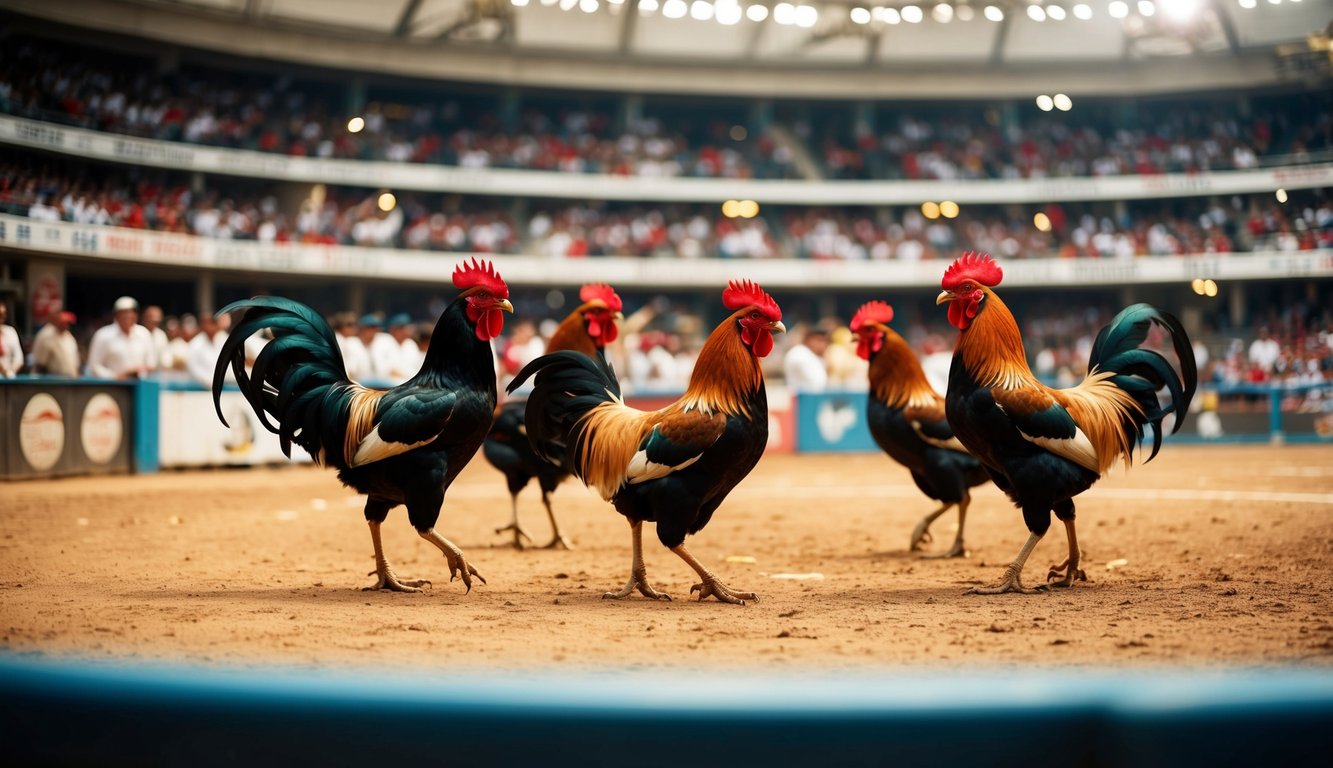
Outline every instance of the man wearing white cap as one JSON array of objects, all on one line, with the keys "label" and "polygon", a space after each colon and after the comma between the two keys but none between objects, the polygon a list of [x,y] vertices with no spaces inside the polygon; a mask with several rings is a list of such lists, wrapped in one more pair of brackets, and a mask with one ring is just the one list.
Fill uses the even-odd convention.
[{"label": "man wearing white cap", "polygon": [[114,304],[114,322],[101,328],[94,334],[90,344],[87,365],[89,375],[98,378],[123,379],[137,379],[155,368],[155,351],[152,337],[148,329],[138,323],[138,302],[131,297],[121,296]]}]

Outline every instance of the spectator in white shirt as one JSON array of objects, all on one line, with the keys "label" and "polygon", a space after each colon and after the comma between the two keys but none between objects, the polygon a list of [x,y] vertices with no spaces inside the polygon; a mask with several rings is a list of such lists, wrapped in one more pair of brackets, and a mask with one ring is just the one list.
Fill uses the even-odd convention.
[{"label": "spectator in white shirt", "polygon": [[98,378],[123,379],[137,379],[153,369],[154,349],[152,337],[148,330],[138,323],[138,302],[130,296],[121,296],[114,304],[114,322],[99,329],[93,336],[89,348],[87,367],[89,375]]},{"label": "spectator in white shirt", "polygon": [[[186,368],[192,381],[207,387],[211,387],[217,362],[227,338],[226,327],[230,327],[230,316],[226,315],[220,320],[208,314],[203,314],[198,318],[199,330],[189,343],[186,361]],[[226,380],[235,381],[229,369]]]},{"label": "spectator in white shirt", "polygon": [[1259,366],[1263,371],[1271,373],[1277,360],[1282,352],[1279,343],[1271,337],[1269,329],[1265,326],[1259,329],[1257,338],[1251,344],[1248,351],[1248,358],[1251,364]]},{"label": "spectator in white shirt", "polygon": [[404,313],[400,313],[391,317],[387,323],[388,332],[377,333],[372,341],[370,352],[376,376],[394,385],[404,382],[417,372],[421,362],[419,348],[412,336],[411,317]]},{"label": "spectator in white shirt", "polygon": [[163,317],[163,311],[160,306],[150,305],[145,308],[142,314],[142,324],[152,336],[154,352],[152,366],[153,370],[169,370],[172,365],[172,358],[169,345],[169,339],[165,331],[162,327]]},{"label": "spectator in white shirt", "polygon": [[20,340],[16,329],[6,323],[8,311],[7,304],[0,300],[0,378],[13,378],[22,368],[24,364],[24,356]]},{"label": "spectator in white shirt", "polygon": [[784,358],[783,364],[787,387],[794,393],[823,391],[827,387],[828,375],[823,356],[828,346],[829,339],[827,333],[820,329],[811,329],[805,335],[801,342],[788,350]]},{"label": "spectator in white shirt", "polygon": [[50,319],[35,336],[32,351],[34,372],[47,375],[73,377],[78,377],[80,360],[78,345],[69,327],[77,320],[73,312],[57,311],[52,313]]},{"label": "spectator in white shirt", "polygon": [[333,324],[335,335],[348,377],[353,381],[359,381],[369,375],[369,355],[358,335],[358,324],[356,316],[350,312],[342,312],[334,316]]}]

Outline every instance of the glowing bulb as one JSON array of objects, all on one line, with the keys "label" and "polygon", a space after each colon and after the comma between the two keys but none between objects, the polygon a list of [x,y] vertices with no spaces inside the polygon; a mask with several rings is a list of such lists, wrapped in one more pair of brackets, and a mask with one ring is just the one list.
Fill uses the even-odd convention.
[{"label": "glowing bulb", "polygon": [[1046,19],[1046,13],[1044,8],[1039,5],[1031,5],[1027,7],[1027,14],[1032,21],[1041,22]]},{"label": "glowing bulb", "polygon": [[743,12],[740,6],[735,4],[725,4],[719,3],[715,9],[715,18],[721,24],[728,26],[737,24],[743,16]]},{"label": "glowing bulb", "polygon": [[902,20],[902,15],[898,10],[891,8],[883,8],[883,20],[890,25],[898,25]]},{"label": "glowing bulb", "polygon": [[1036,105],[1043,111],[1047,112],[1051,111],[1054,105],[1053,99],[1049,95],[1041,94],[1036,99]]},{"label": "glowing bulb", "polygon": [[953,7],[947,4],[941,3],[933,7],[931,13],[933,19],[939,23],[947,23],[952,20],[954,13]]},{"label": "glowing bulb", "polygon": [[662,12],[665,17],[673,19],[683,18],[688,12],[688,6],[684,0],[666,0],[662,6]]},{"label": "glowing bulb", "polygon": [[1288,200],[1288,194],[1285,189],[1279,188],[1276,192],[1276,198],[1279,203],[1286,203]]},{"label": "glowing bulb", "polygon": [[1239,4],[1241,8],[1246,9],[1254,9],[1257,5],[1257,0],[1239,0]]},{"label": "glowing bulb", "polygon": [[1049,216],[1043,212],[1037,212],[1033,218],[1034,225],[1040,232],[1049,232],[1053,228]]},{"label": "glowing bulb", "polygon": [[511,0],[511,4],[516,7],[524,7],[528,5],[529,0]]},{"label": "glowing bulb", "polygon": [[597,11],[600,5],[599,0],[580,0],[579,6],[582,11],[586,13],[593,13]]},{"label": "glowing bulb", "polygon": [[1046,6],[1046,12],[1048,17],[1056,21],[1063,21],[1066,17],[1066,11],[1062,6],[1056,5]]},{"label": "glowing bulb", "polygon": [[901,18],[908,23],[916,24],[921,22],[924,18],[924,14],[921,8],[914,5],[903,6],[900,12]]},{"label": "glowing bulb", "polygon": [[1072,101],[1070,97],[1065,94],[1061,93],[1055,95],[1052,100],[1055,108],[1061,111],[1069,111],[1072,107]]},{"label": "glowing bulb", "polygon": [[947,200],[940,203],[939,208],[941,215],[948,219],[956,218],[960,212],[960,207],[956,202]]},{"label": "glowing bulb", "polygon": [[795,20],[795,24],[803,28],[810,28],[814,27],[818,20],[818,10],[814,6],[804,5],[796,7]]},{"label": "glowing bulb", "polygon": [[365,126],[365,120],[359,116],[354,116],[347,121],[347,132],[355,134],[363,130]]},{"label": "glowing bulb", "polygon": [[1155,4],[1150,0],[1139,0],[1137,4],[1137,8],[1140,15],[1144,17],[1152,17],[1156,11]]},{"label": "glowing bulb", "polygon": [[956,18],[960,21],[965,22],[971,21],[974,17],[974,10],[971,6],[965,5],[959,5],[955,11]]},{"label": "glowing bulb", "polygon": [[659,9],[659,5],[658,0],[640,0],[638,7],[640,15],[649,15],[655,12]]},{"label": "glowing bulb", "polygon": [[776,5],[773,9],[772,15],[773,19],[777,24],[784,25],[794,25],[796,20],[796,7],[788,3],[783,2]]},{"label": "glowing bulb", "polygon": [[1093,16],[1093,12],[1090,6],[1083,3],[1079,3],[1074,6],[1072,10],[1075,17],[1081,20],[1090,20]]},{"label": "glowing bulb", "polygon": [[754,22],[762,22],[768,17],[769,13],[767,6],[761,5],[749,5],[746,10],[746,15],[748,19]]},{"label": "glowing bulb", "polygon": [[390,192],[386,191],[379,195],[377,203],[380,210],[387,213],[393,210],[396,206],[396,197]]},{"label": "glowing bulb", "polygon": [[934,202],[926,202],[922,204],[921,209],[922,214],[928,219],[933,220],[938,219],[941,213],[941,206]]},{"label": "glowing bulb", "polygon": [[1005,17],[1004,12],[1001,8],[993,5],[985,6],[984,13],[985,18],[993,22],[998,22],[1003,21]]},{"label": "glowing bulb", "polygon": [[1108,12],[1110,16],[1116,19],[1122,19],[1128,16],[1129,10],[1128,4],[1122,0],[1113,0],[1108,6]]},{"label": "glowing bulb", "polygon": [[1220,291],[1217,284],[1213,279],[1206,279],[1204,282],[1204,294],[1210,298],[1216,297]]},{"label": "glowing bulb", "polygon": [[1200,278],[1196,278],[1191,281],[1191,288],[1194,293],[1198,295],[1204,295],[1204,280]]},{"label": "glowing bulb", "polygon": [[872,17],[870,11],[864,8],[857,7],[850,10],[850,17],[853,22],[859,25],[864,25],[869,23]]}]

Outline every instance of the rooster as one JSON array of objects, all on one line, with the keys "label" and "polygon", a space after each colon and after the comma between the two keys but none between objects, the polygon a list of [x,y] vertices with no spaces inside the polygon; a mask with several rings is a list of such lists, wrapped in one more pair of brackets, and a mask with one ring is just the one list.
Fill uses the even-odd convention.
[{"label": "rooster", "polygon": [[[1047,581],[1064,588],[1087,577],[1079,568],[1080,552],[1076,538],[1074,497],[1087,489],[1119,459],[1130,465],[1134,447],[1142,443],[1145,427],[1151,425],[1153,444],[1149,462],[1161,448],[1163,419],[1173,413],[1177,430],[1197,387],[1197,371],[1191,345],[1178,319],[1147,304],[1134,304],[1121,311],[1098,335],[1091,350],[1087,374],[1079,386],[1057,390],[1041,385],[1028,367],[1019,329],[1012,314],[992,289],[1000,283],[1003,271],[989,256],[966,253],[946,270],[936,304],[948,304],[948,320],[961,331],[951,367],[946,400],[947,419],[961,443],[984,464],[994,481],[1021,510],[1031,535],[997,586],[971,590],[980,594],[1037,591],[1023,586],[1021,576],[1025,562],[1050,525],[1050,512],[1065,524],[1069,557],[1048,571]],[[1139,348],[1154,323],[1168,332],[1181,369],[1179,375],[1159,353]],[[1163,406],[1157,394],[1165,387],[1171,400]]]},{"label": "rooster", "polygon": [[[495,422],[482,447],[487,461],[505,474],[512,501],[512,523],[495,532],[513,531],[513,547],[523,549],[523,539],[532,540],[519,524],[517,498],[533,477],[538,480],[544,505],[553,530],[553,538],[544,548],[570,548],[570,543],[561,532],[548,496],[571,472],[561,444],[553,445],[548,452],[562,459],[556,464],[539,457],[528,442],[524,422],[525,400],[513,399],[503,404],[497,413]],[[623,318],[621,297],[607,284],[587,284],[580,291],[581,305],[568,315],[556,330],[547,346],[547,353],[571,349],[605,361],[604,347],[618,337],[617,321]]]},{"label": "rooster", "polygon": [[918,360],[905,340],[887,325],[893,318],[893,307],[881,301],[872,301],[862,306],[851,320],[850,329],[858,338],[857,354],[868,362],[869,394],[867,405],[867,425],[878,446],[893,459],[907,468],[919,489],[930,498],[941,502],[942,506],[922,518],[912,533],[909,548],[914,552],[930,539],[929,525],[952,506],[957,505],[959,518],[956,536],[952,548],[934,557],[961,557],[965,555],[963,530],[970,499],[969,488],[988,482],[989,477],[979,461],[968,452],[957,439],[945,420],[945,401],[930,385]]},{"label": "rooster", "polygon": [[525,367],[510,385],[511,391],[535,374],[535,384],[525,412],[529,439],[535,451],[554,461],[546,446],[566,444],[573,472],[625,516],[631,527],[633,557],[630,577],[621,591],[605,593],[604,598],[620,599],[637,590],[648,598],[670,600],[648,583],[642,556],[641,529],[644,521],[655,522],[659,541],[686,562],[702,579],[690,589],[702,600],[712,595],[720,601],[743,605],[757,595],[730,589],[684,547],[684,538],[701,530],[730,491],[754,468],[765,448],[768,434],[766,394],[760,360],[773,350],[773,333],[785,331],[778,304],[755,283],[732,281],[723,293],[723,305],[733,312],[709,337],[699,354],[687,390],[681,399],[660,411],[644,412],[624,405],[613,375],[601,361],[571,350],[545,355]]},{"label": "rooster", "polygon": [[[418,534],[443,552],[453,578],[460,578],[470,592],[473,577],[486,582],[457,546],[434,531],[448,486],[478,450],[492,422],[497,396],[491,340],[503,330],[503,312],[512,312],[507,286],[491,264],[474,260],[455,268],[452,281],[461,292],[438,319],[422,367],[412,379],[387,391],[367,388],[349,380],[333,331],[319,314],[299,303],[278,297],[257,297],[226,306],[219,314],[246,310],[221,351],[213,382],[214,404],[224,425],[219,399],[227,366],[262,424],[280,437],[281,449],[290,458],[292,442],[307,451],[318,465],[336,467],[340,481],[368,497],[363,511],[372,537],[378,582],[369,589],[417,592],[430,581],[398,578],[384,555],[379,528],[392,508],[403,503]],[[244,341],[266,327],[274,336],[246,373]]]}]

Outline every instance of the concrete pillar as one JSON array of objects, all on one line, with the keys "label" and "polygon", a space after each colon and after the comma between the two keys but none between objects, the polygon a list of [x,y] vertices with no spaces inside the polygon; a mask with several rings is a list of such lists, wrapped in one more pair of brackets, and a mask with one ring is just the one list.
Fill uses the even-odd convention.
[{"label": "concrete pillar", "polygon": [[1227,297],[1229,312],[1229,317],[1232,327],[1239,329],[1245,327],[1247,316],[1245,285],[1240,282],[1230,282],[1220,286]]},{"label": "concrete pillar", "polygon": [[212,273],[202,272],[197,277],[195,283],[195,309],[197,316],[212,315],[216,312],[215,291],[215,281]]},{"label": "concrete pillar", "polygon": [[345,96],[345,111],[348,116],[358,115],[363,112],[367,102],[367,87],[363,77],[354,77],[348,84]]},{"label": "concrete pillar", "polygon": [[365,294],[365,288],[363,284],[359,282],[354,281],[348,283],[345,304],[345,309],[354,313],[359,316],[365,312],[366,301]]}]

